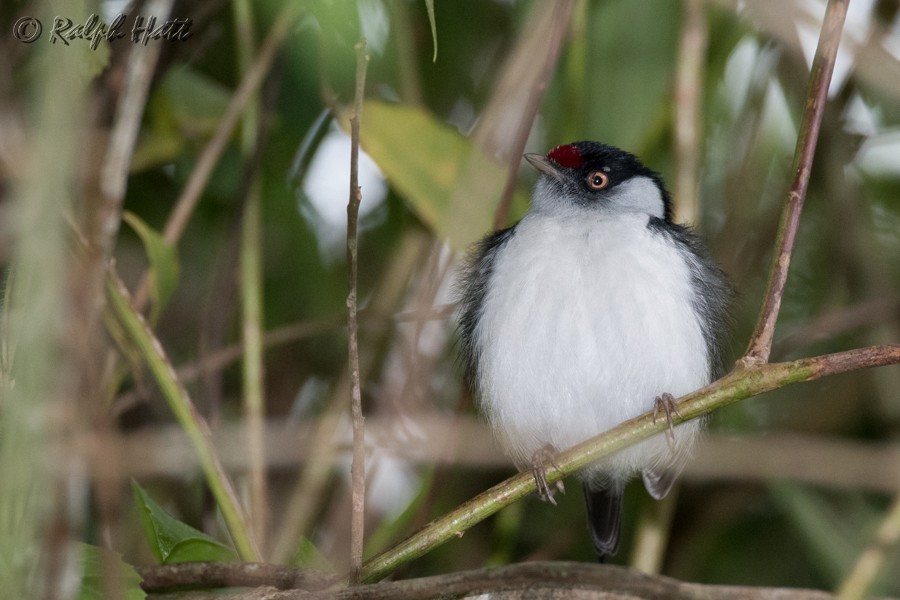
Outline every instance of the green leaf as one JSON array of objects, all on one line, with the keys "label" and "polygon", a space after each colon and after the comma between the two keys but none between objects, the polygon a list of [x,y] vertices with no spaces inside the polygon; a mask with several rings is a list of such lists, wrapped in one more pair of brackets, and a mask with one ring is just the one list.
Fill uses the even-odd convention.
[{"label": "green leaf", "polygon": [[862,549],[859,532],[865,530],[868,525],[876,521],[877,514],[860,501],[859,493],[829,493],[804,485],[784,481],[771,484],[769,492],[801,535],[820,570],[820,574],[832,585],[837,585],[853,564]]},{"label": "green leaf", "polygon": [[132,487],[142,523],[152,550],[159,561],[164,564],[199,561],[228,561],[237,558],[234,550],[202,532],[176,519],[150,498],[137,482],[132,479]]},{"label": "green leaf", "polygon": [[326,572],[336,572],[333,566],[314,544],[314,543],[303,535],[299,540],[297,549],[290,564],[298,567],[308,568]]},{"label": "green leaf", "polygon": [[140,172],[151,167],[173,161],[182,153],[185,145],[184,137],[173,127],[152,125],[147,132],[143,132],[141,136],[133,155],[132,162],[129,168],[132,173]]},{"label": "green leaf", "polygon": [[169,108],[180,127],[195,134],[211,135],[216,131],[232,97],[233,91],[201,72],[188,67],[170,69],[161,84],[161,91]]},{"label": "green leaf", "polygon": [[421,108],[409,106],[370,101],[364,107],[361,129],[361,144],[392,184],[407,200],[423,222],[440,237],[445,238],[457,249],[463,250],[489,230],[505,183],[506,173],[503,167],[480,151],[474,143]]},{"label": "green leaf", "polygon": [[76,600],[102,600],[106,598],[104,586],[104,574],[108,565],[113,564],[118,571],[119,579],[118,586],[122,591],[124,600],[144,600],[146,595],[140,586],[141,578],[132,566],[123,561],[120,554],[100,547],[78,543],[82,556],[82,574]]},{"label": "green leaf", "polygon": [[151,228],[136,215],[126,211],[123,215],[123,220],[128,223],[141,239],[150,262],[151,305],[150,322],[155,323],[177,286],[179,274],[179,264],[176,249],[165,241],[161,235]]},{"label": "green leaf", "polygon": [[148,103],[146,121],[135,149],[130,168],[132,172],[138,172],[156,165],[173,162],[196,141],[204,140],[214,135],[228,106],[232,91],[201,72],[188,67],[169,69]]},{"label": "green leaf", "polygon": [[[584,104],[588,107],[587,126],[592,137],[623,148],[638,149],[658,126],[660,114],[670,115],[672,102],[672,76],[678,44],[680,3],[674,3],[667,0],[647,0],[643,2],[615,1],[590,3],[587,43],[588,57],[618,57],[605,60],[589,59]],[[628,118],[611,118],[612,115],[628,115]],[[621,27],[622,23],[629,23],[629,27]],[[612,92],[610,82],[615,82]]]},{"label": "green leaf", "polygon": [[432,33],[434,50],[433,57],[433,62],[436,62],[438,48],[435,16],[434,9],[434,0],[425,0],[428,15]]}]

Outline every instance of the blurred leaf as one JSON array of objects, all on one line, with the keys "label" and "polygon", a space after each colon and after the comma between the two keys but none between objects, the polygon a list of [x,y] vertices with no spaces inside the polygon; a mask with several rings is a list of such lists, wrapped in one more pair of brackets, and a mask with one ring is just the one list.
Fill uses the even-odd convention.
[{"label": "blurred leaf", "polygon": [[367,538],[364,553],[364,557],[371,557],[383,551],[391,544],[408,534],[410,525],[424,503],[429,497],[434,482],[435,468],[431,467],[421,475],[418,483],[419,489],[416,495],[396,518],[382,520],[378,526]]},{"label": "blurred leaf", "polygon": [[502,167],[486,156],[471,142],[424,110],[416,107],[371,101],[364,106],[361,131],[361,144],[394,186],[410,203],[417,214],[439,237],[447,239],[456,249],[464,249],[490,228],[494,211],[505,181],[505,173]]},{"label": "blurred leaf", "polygon": [[148,124],[143,130],[135,150],[130,170],[135,172],[157,165],[174,161],[192,139],[202,139],[212,136],[218,126],[231,98],[231,92],[219,83],[197,71],[186,67],[169,69],[148,105],[147,116]]},{"label": "blurred leaf", "polygon": [[127,211],[123,215],[123,220],[128,223],[141,239],[148,257],[152,300],[150,322],[154,324],[178,285],[179,271],[179,263],[176,249],[165,241],[160,234],[151,228],[136,215]]},{"label": "blurred leaf", "polygon": [[434,8],[434,0],[425,0],[427,10],[432,34],[434,50],[433,53],[433,62],[436,62],[438,49],[437,35]]},{"label": "blurred leaf", "polygon": [[114,564],[119,574],[119,584],[124,594],[124,600],[145,600],[146,595],[140,586],[141,578],[132,566],[123,561],[120,554],[100,547],[78,543],[82,553],[82,574],[76,600],[102,600],[106,598],[104,587],[105,564]]},{"label": "blurred leaf", "polygon": [[832,585],[837,584],[852,565],[861,550],[861,525],[873,522],[877,514],[861,502],[840,504],[830,501],[828,496],[798,484],[783,482],[770,487],[773,497],[807,542],[812,557],[820,567],[820,572]]},{"label": "blurred leaf", "polygon": [[651,129],[658,126],[660,110],[664,108],[668,111],[672,101],[671,90],[680,21],[680,4],[662,0],[649,0],[637,3],[624,0],[615,0],[607,2],[592,3],[588,38],[587,91],[586,106],[590,107],[587,137],[599,139],[611,144],[625,148],[639,148]]},{"label": "blurred leaf", "polygon": [[134,151],[132,162],[129,168],[130,172],[139,172],[150,167],[172,161],[181,153],[184,146],[184,138],[173,128],[152,128],[142,136]]},{"label": "blurred leaf", "polygon": [[137,482],[132,479],[132,487],[145,533],[152,550],[159,561],[164,564],[199,561],[228,561],[237,558],[234,550],[202,532],[176,519],[150,498]]},{"label": "blurred leaf", "polygon": [[326,572],[334,572],[335,570],[333,566],[330,562],[319,550],[311,540],[304,536],[301,536],[297,549],[291,562],[292,566],[313,569]]},{"label": "blurred leaf", "polygon": [[163,80],[161,90],[178,123],[188,132],[210,134],[215,131],[231,99],[232,91],[209,77],[191,68],[184,67],[171,69]]},{"label": "blurred leaf", "polygon": [[82,52],[84,56],[82,71],[86,81],[90,81],[100,76],[109,64],[111,52],[109,42],[103,39],[95,49],[91,49],[90,43],[84,46]]}]

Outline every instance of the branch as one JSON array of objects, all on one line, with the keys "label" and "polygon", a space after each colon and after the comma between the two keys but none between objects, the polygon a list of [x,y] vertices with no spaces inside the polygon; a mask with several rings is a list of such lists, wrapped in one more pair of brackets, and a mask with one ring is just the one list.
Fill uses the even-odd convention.
[{"label": "branch", "polygon": [[211,434],[208,424],[196,408],[186,390],[179,380],[162,346],[141,314],[132,306],[126,286],[110,265],[106,280],[106,295],[109,306],[131,341],[139,350],[141,356],[147,363],[179,424],[190,439],[202,466],[208,484],[214,496],[241,558],[245,560],[259,560],[259,549],[252,537],[235,490],[219,459],[211,439]]},{"label": "branch", "polygon": [[677,223],[696,223],[700,212],[700,204],[698,180],[702,126],[701,113],[704,68],[708,43],[708,29],[706,21],[705,6],[702,0],[689,0],[683,3],[683,11],[675,85],[675,119],[674,128],[676,147],[675,211]]},{"label": "branch", "polygon": [[[264,308],[263,260],[262,183],[258,169],[251,169],[248,176],[241,229],[239,279],[241,306],[241,337],[244,350],[242,364],[242,402],[247,425],[246,449],[249,462],[249,512],[251,525],[261,548],[266,549],[269,522],[268,499],[268,483],[264,437],[266,408],[263,336]],[[253,13],[249,0],[237,0],[232,3],[239,71],[243,75],[251,69],[254,46]],[[249,101],[241,123],[241,147],[243,158],[252,165],[261,143],[260,126],[261,102],[259,93],[254,93]]]},{"label": "branch", "polygon": [[[167,243],[174,246],[179,241],[215,167],[224,152],[244,110],[254,97],[269,70],[277,52],[294,23],[297,15],[296,3],[288,2],[276,18],[264,41],[256,58],[250,66],[230,102],[214,135],[201,154],[176,204],[165,225],[163,236]],[[149,299],[150,287],[149,273],[144,273],[134,295],[134,307],[141,312]]]},{"label": "branch", "polygon": [[[495,211],[493,230],[505,227],[515,191],[519,168],[529,135],[549,81],[553,74],[559,52],[568,30],[574,2],[560,2],[551,9],[548,31],[534,30],[532,36],[524,36],[514,56],[520,56],[527,53],[536,40],[540,39],[540,50],[545,52],[545,59],[539,68],[529,74],[532,78],[530,87],[527,91],[527,101],[517,122],[514,137],[514,146],[509,154],[506,183],[499,203]],[[543,23],[542,19],[537,19],[539,25]],[[544,11],[549,7],[543,6]]]},{"label": "branch", "polygon": [[[416,600],[428,598],[471,597],[496,594],[509,600],[539,597],[554,600],[568,599],[574,596],[584,599],[623,600],[637,598],[656,600],[700,600],[712,598],[728,600],[823,600],[834,598],[831,594],[815,590],[698,584],[681,582],[668,577],[647,575],[621,566],[570,562],[531,562],[498,567],[492,567],[422,578],[369,585],[346,589],[314,592],[298,589],[278,591],[269,586],[227,597],[233,600],[355,600]],[[222,597],[215,592],[197,592],[179,597],[185,600],[212,600]],[[145,580],[143,585],[148,589],[146,577],[169,567],[138,568]],[[253,567],[272,567],[268,565],[249,565]],[[188,565],[172,565],[173,569]]]},{"label": "branch", "polygon": [[322,590],[334,582],[334,577],[316,570],[261,563],[188,562],[167,565],[139,566],[134,567],[142,579],[141,586],[149,594],[181,589],[248,587],[270,586],[280,589]]},{"label": "branch", "polygon": [[368,60],[365,40],[361,40],[355,46],[357,58],[356,85],[353,112],[350,118],[351,138],[350,190],[347,211],[347,257],[349,268],[349,290],[347,299],[349,364],[351,379],[351,412],[353,424],[353,453],[351,467],[352,493],[351,535],[351,583],[358,583],[362,564],[365,500],[365,457],[364,418],[362,412],[358,336],[357,293],[358,255],[358,215],[362,196],[358,181],[358,173],[360,125]]},{"label": "branch", "polygon": [[[858,369],[900,363],[900,345],[877,346],[782,363],[762,364],[735,371],[706,387],[679,399],[676,423],[695,418],[743,399],[792,384],[816,379],[829,375]],[[468,528],[535,490],[535,479],[529,471],[509,478],[436,520],[394,547],[371,559],[363,566],[362,579],[369,581],[381,579],[393,570],[448,540],[462,535]],[[663,431],[668,426],[664,419],[654,422],[652,411],[624,423],[557,456],[553,465],[547,465],[547,482],[553,483],[608,455]]]},{"label": "branch", "polygon": [[[131,48],[125,73],[124,87],[116,108],[116,112],[100,175],[100,187],[104,201],[100,209],[101,229],[101,244],[105,258],[109,258],[122,218],[122,205],[126,190],[130,167],[155,68],[162,48],[162,44],[134,44]],[[155,16],[162,22],[169,17],[174,0],[161,0],[147,5],[146,11]]]},{"label": "branch", "polygon": [[805,109],[796,145],[793,169],[794,175],[781,218],[764,302],[756,326],[745,355],[738,363],[741,368],[769,362],[775,327],[785,286],[801,213],[809,182],[813,159],[836,56],[849,0],[829,0],[811,72]]}]

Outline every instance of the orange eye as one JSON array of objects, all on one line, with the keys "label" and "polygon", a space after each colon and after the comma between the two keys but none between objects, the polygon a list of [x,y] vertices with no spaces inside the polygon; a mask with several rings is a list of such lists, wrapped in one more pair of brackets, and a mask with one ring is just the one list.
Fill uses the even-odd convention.
[{"label": "orange eye", "polygon": [[592,171],[587,178],[587,182],[590,188],[594,190],[599,190],[606,187],[609,181],[609,177],[604,173],[600,171]]}]

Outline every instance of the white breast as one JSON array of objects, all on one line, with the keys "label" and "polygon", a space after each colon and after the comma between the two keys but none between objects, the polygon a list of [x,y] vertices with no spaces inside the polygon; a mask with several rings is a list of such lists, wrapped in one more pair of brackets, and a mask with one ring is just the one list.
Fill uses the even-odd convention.
[{"label": "white breast", "polygon": [[[495,260],[492,282],[475,335],[481,354],[479,373],[484,409],[512,458],[520,465],[528,465],[534,452],[549,443],[561,451],[653,408],[654,398],[667,391],[677,397],[709,382],[707,350],[692,303],[689,268],[671,240],[647,228],[648,215],[633,214],[611,217],[553,217],[531,214],[522,220]],[[671,452],[661,435],[610,458],[595,470],[622,478],[666,460]],[[680,452],[689,448],[699,427],[692,421],[675,430]]]}]

